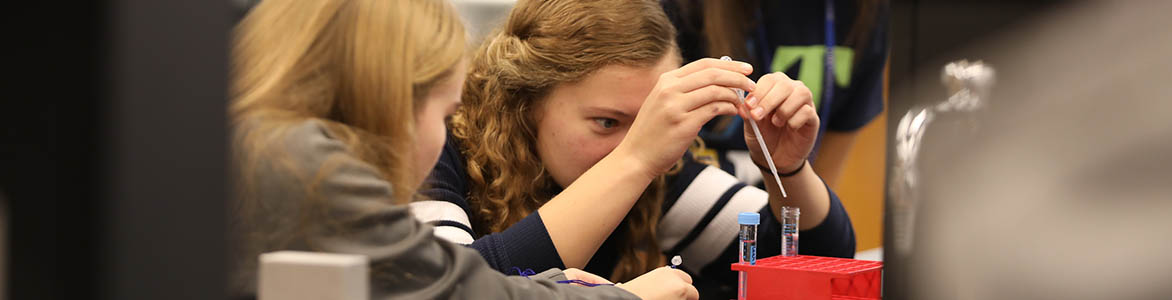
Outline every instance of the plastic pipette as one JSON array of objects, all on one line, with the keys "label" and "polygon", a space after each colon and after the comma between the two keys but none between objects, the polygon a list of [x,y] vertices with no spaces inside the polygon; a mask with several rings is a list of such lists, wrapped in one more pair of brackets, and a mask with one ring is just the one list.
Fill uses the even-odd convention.
[{"label": "plastic pipette", "polygon": [[[783,198],[787,198],[786,192],[782,184],[770,152],[768,151],[762,135],[755,120],[750,117],[749,121],[760,147],[778,187],[779,187]],[[747,107],[745,103],[745,93],[742,89],[732,88],[733,91],[738,95],[738,99],[742,105]],[[733,60],[728,56],[722,56],[720,60],[731,61]]]}]

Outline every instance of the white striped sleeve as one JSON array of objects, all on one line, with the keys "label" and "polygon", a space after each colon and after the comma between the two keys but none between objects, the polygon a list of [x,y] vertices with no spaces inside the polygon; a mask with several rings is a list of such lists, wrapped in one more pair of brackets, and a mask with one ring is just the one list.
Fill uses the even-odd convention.
[{"label": "white striped sleeve", "polygon": [[692,179],[676,201],[667,211],[658,226],[660,246],[666,251],[676,250],[684,259],[684,265],[691,270],[699,270],[704,266],[714,261],[736,237],[739,227],[735,218],[741,212],[758,212],[768,204],[768,193],[755,187],[745,185],[732,175],[716,167],[707,166]]},{"label": "white striped sleeve", "polygon": [[750,185],[755,185],[764,180],[760,170],[758,168],[752,161],[749,151],[745,150],[729,150],[725,154],[726,159],[731,162],[735,170],[735,175],[737,179]]},{"label": "white striped sleeve", "polygon": [[695,228],[706,213],[719,199],[724,192],[738,183],[736,179],[727,173],[715,167],[707,166],[694,178],[671,208],[666,212],[657,227],[659,241],[662,249],[672,249],[690,232]]},{"label": "white striped sleeve", "polygon": [[471,244],[474,240],[468,215],[461,207],[451,202],[430,200],[410,202],[409,205],[413,213],[420,222],[431,224],[435,227],[434,234],[438,237],[454,243],[463,244]]},{"label": "white striped sleeve", "polygon": [[691,270],[698,270],[714,261],[737,236],[739,229],[737,217],[740,212],[759,212],[768,202],[768,193],[755,187],[747,186],[732,196],[727,205],[723,207],[695,240],[681,252],[681,257],[688,257],[683,264]]}]

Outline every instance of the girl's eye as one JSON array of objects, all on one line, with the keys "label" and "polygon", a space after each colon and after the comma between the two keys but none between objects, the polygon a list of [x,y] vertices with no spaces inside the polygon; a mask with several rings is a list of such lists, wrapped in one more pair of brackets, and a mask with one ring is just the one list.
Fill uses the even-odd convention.
[{"label": "girl's eye", "polygon": [[614,119],[608,118],[594,118],[594,120],[601,128],[606,129],[610,129],[615,127],[618,125],[618,121]]}]

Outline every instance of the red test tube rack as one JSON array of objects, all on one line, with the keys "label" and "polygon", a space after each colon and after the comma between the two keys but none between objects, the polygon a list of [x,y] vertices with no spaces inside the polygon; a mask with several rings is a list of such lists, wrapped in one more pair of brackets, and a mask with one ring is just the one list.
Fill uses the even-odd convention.
[{"label": "red test tube rack", "polygon": [[800,255],[791,257],[777,256],[757,260],[755,265],[733,263],[731,269],[735,271],[747,272],[748,299],[841,299],[846,300],[881,299],[881,280],[882,262],[839,258]]}]

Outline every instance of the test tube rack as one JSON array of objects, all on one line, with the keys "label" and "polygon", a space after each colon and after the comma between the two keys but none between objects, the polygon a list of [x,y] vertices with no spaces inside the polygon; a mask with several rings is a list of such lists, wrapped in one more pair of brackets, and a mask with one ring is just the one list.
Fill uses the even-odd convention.
[{"label": "test tube rack", "polygon": [[775,256],[757,260],[755,265],[735,263],[731,265],[731,270],[747,272],[748,299],[881,299],[881,282],[882,262],[839,258],[800,255],[798,256]]}]

